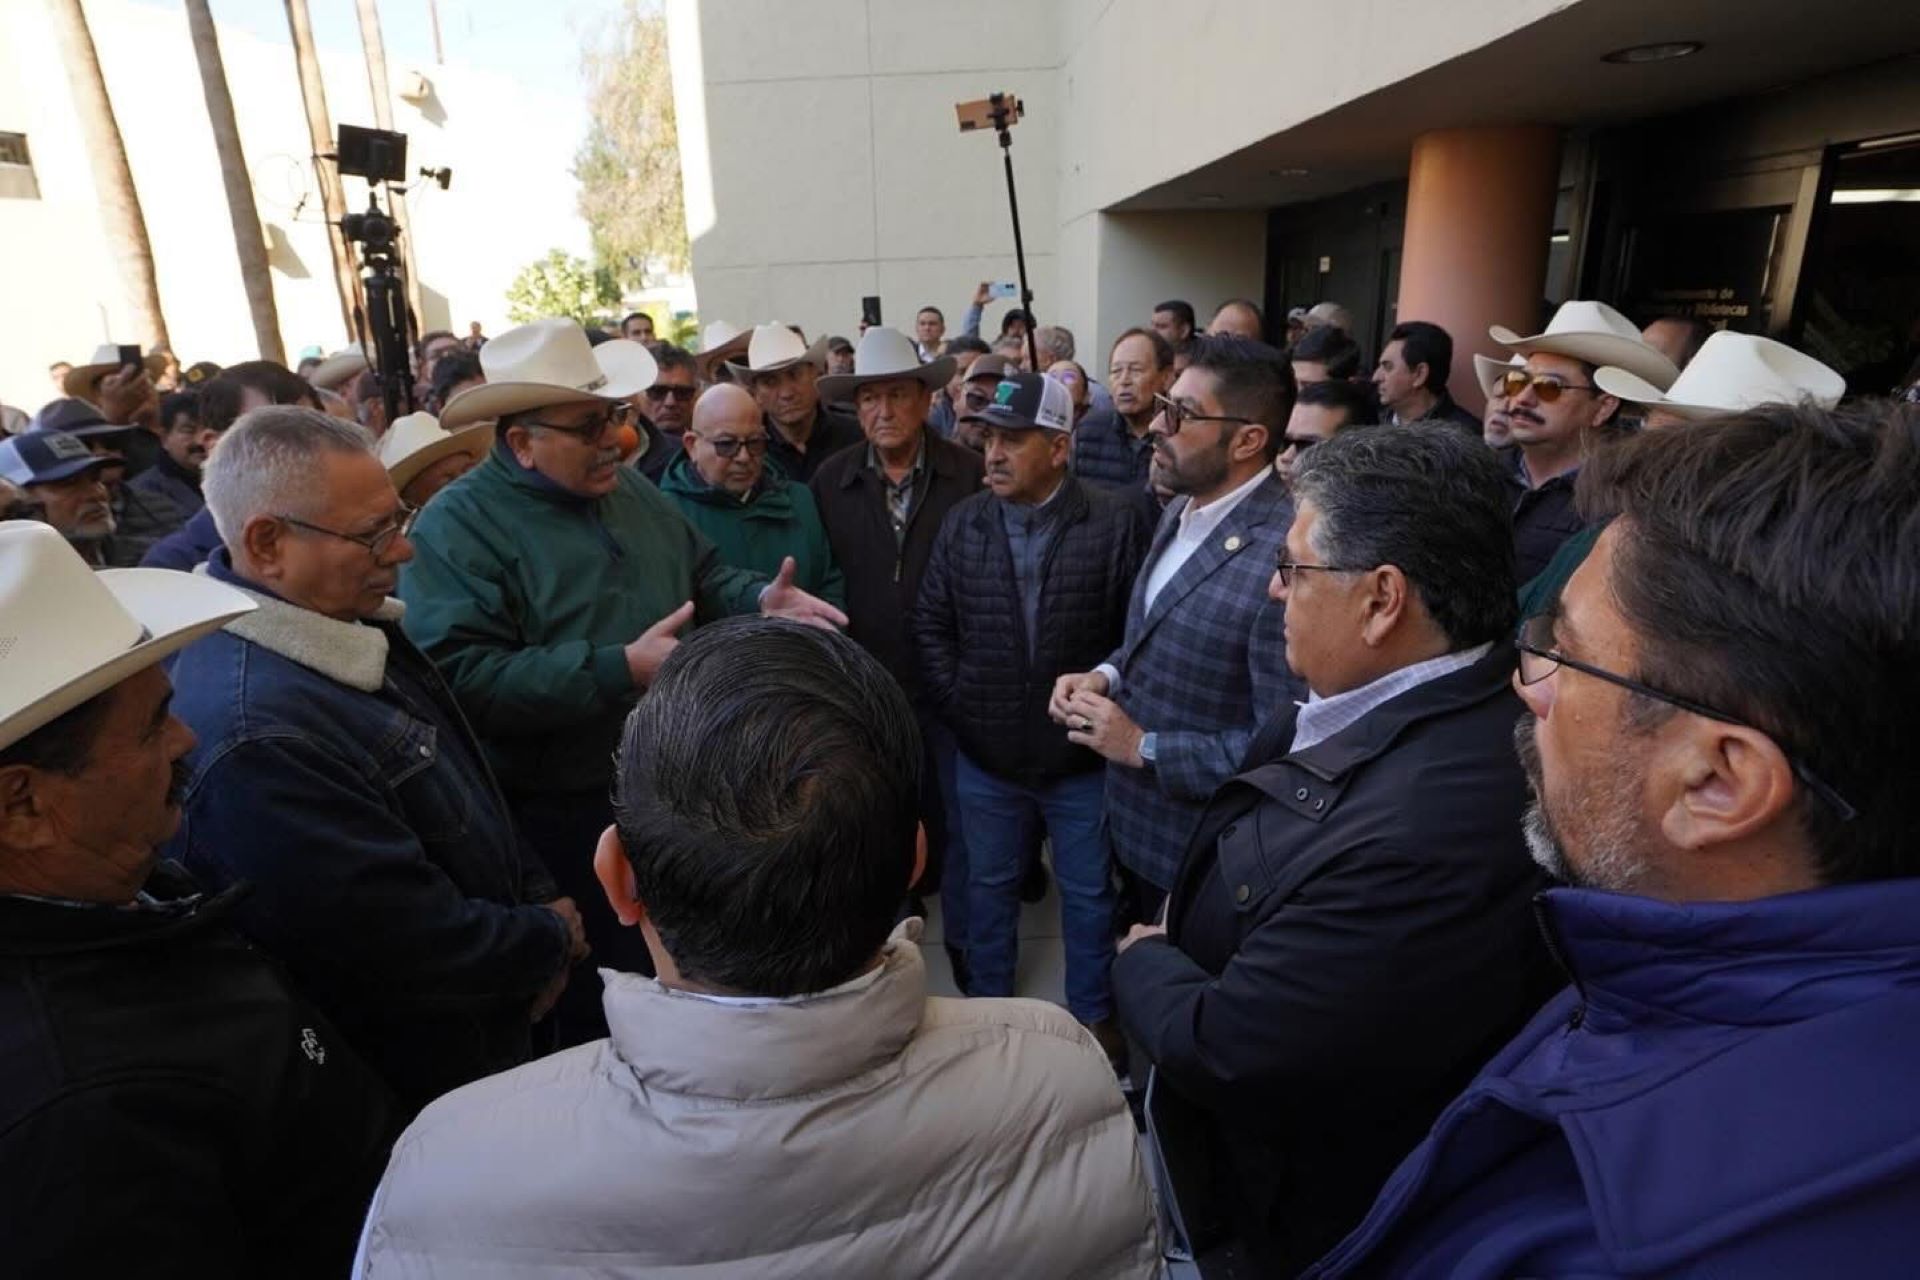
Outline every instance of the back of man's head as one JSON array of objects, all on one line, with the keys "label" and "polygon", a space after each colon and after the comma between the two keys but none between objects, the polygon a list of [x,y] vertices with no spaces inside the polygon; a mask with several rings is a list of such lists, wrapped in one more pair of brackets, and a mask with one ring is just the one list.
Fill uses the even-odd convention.
[{"label": "back of man's head", "polygon": [[1341,428],[1378,425],[1378,415],[1369,388],[1347,380],[1329,380],[1303,384],[1298,388],[1297,405],[1307,405],[1341,411],[1345,415]]},{"label": "back of man's head", "polygon": [[1289,354],[1292,361],[1321,363],[1329,380],[1351,379],[1360,372],[1361,353],[1358,343],[1342,329],[1332,326],[1320,326],[1306,331],[1292,347]]},{"label": "back of man's head", "polygon": [[1920,698],[1920,436],[1920,406],[1870,402],[1838,412],[1775,405],[1670,430],[1645,432],[1598,450],[1577,481],[1581,510],[1596,519],[1615,516],[1612,598],[1637,641],[1636,675],[1646,684],[1724,713],[1766,733],[1838,800],[1802,788],[1798,811],[1823,883],[1920,875],[1920,846],[1913,838],[1908,794],[1920,769],[1920,736],[1913,732],[1911,709]]},{"label": "back of man's head", "polygon": [[1197,327],[1197,318],[1191,303],[1184,300],[1174,299],[1157,303],[1153,309],[1155,313],[1165,312],[1173,317],[1177,323],[1183,324],[1189,332]]},{"label": "back of man's head", "polygon": [[921,749],[914,715],[896,681],[859,645],[838,633],[752,616],[704,626],[677,647],[628,719],[616,764],[615,818],[639,900],[683,978],[732,993],[780,997],[823,991],[851,979],[871,963],[888,935],[914,868]]},{"label": "back of man's head", "polygon": [[1453,342],[1446,330],[1432,322],[1410,321],[1398,324],[1390,333],[1388,343],[1401,342],[1401,363],[1410,370],[1425,364],[1428,370],[1424,386],[1428,392],[1437,396],[1445,391],[1453,353]]},{"label": "back of man's head", "polygon": [[1073,360],[1076,349],[1073,333],[1063,326],[1049,325],[1038,329],[1035,334],[1035,341],[1043,368],[1062,360]]},{"label": "back of man's head", "polygon": [[[956,355],[971,353],[985,355],[992,349],[984,340],[969,334],[946,339],[943,348],[943,355]],[[847,350],[851,351],[850,343]]]},{"label": "back of man's head", "polygon": [[1293,478],[1294,497],[1319,513],[1312,548],[1323,563],[1362,569],[1385,565],[1398,566],[1454,652],[1512,637],[1517,617],[1510,486],[1499,457],[1478,440],[1424,423],[1342,432],[1305,453]]},{"label": "back of man's head", "polygon": [[1214,379],[1215,394],[1226,414],[1263,425],[1267,431],[1266,461],[1271,462],[1284,447],[1284,433],[1295,402],[1296,385],[1291,366],[1283,352],[1264,343],[1230,334],[1210,334],[1197,339],[1190,348],[1188,369],[1204,371]]},{"label": "back of man's head", "polygon": [[373,453],[374,437],[360,424],[305,407],[276,405],[249,410],[227,431],[210,455],[204,469],[203,489],[208,509],[224,544],[237,555],[248,520],[287,512],[312,510],[326,495],[314,492],[319,460],[326,453]]}]

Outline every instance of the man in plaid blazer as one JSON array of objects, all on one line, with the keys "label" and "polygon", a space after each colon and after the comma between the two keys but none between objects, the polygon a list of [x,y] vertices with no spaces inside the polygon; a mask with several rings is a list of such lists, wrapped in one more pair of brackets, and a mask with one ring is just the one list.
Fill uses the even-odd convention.
[{"label": "man in plaid blazer", "polygon": [[1179,495],[1167,509],[1132,594],[1124,641],[1107,662],[1090,672],[1065,675],[1057,681],[1049,712],[1069,729],[1069,737],[1107,758],[1106,818],[1116,856],[1131,876],[1135,909],[1151,921],[1174,877],[1188,834],[1213,790],[1236,773],[1257,728],[1304,691],[1285,665],[1284,610],[1268,600],[1266,588],[1294,513],[1273,464],[1294,399],[1294,380],[1284,354],[1259,342],[1222,335],[1201,340],[1153,423],[1153,481]]}]

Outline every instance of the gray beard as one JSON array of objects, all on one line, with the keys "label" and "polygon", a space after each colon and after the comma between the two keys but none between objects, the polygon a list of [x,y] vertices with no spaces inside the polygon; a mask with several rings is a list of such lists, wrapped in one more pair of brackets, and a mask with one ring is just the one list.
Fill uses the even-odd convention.
[{"label": "gray beard", "polygon": [[[1647,878],[1648,866],[1641,851],[1644,835],[1633,805],[1644,780],[1642,769],[1613,769],[1574,796],[1566,813],[1557,822],[1546,807],[1542,765],[1534,738],[1534,718],[1526,715],[1516,727],[1515,744],[1534,797],[1523,817],[1523,833],[1531,858],[1552,877],[1568,885],[1623,893],[1637,891]],[[1561,833],[1570,827],[1583,835],[1583,860],[1577,868],[1567,856]]]}]

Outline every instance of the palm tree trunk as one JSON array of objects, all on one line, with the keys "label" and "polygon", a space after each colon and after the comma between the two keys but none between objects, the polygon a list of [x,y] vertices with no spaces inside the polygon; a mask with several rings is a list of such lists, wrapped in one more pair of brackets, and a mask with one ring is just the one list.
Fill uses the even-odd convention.
[{"label": "palm tree trunk", "polygon": [[358,282],[340,223],[345,211],[345,198],[337,164],[324,158],[335,152],[335,141],[305,0],[284,0],[298,66],[301,91],[308,123],[314,165],[328,227],[328,239],[342,311],[343,324],[349,346],[361,340],[354,317],[358,308]]},{"label": "palm tree trunk", "polygon": [[255,333],[259,358],[286,363],[267,250],[238,133],[236,118],[208,0],[185,0],[191,37],[206,100],[213,138],[221,167],[239,266]]},{"label": "palm tree trunk", "polygon": [[105,229],[121,273],[122,285],[142,342],[150,349],[171,348],[160,300],[152,250],[123,141],[113,110],[81,0],[48,0],[49,11],[59,43],[84,140],[90,157]]}]

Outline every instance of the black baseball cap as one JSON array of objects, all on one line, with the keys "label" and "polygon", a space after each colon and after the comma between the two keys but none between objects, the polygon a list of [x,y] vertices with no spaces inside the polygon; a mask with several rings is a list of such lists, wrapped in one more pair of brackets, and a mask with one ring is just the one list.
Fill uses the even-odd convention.
[{"label": "black baseball cap", "polygon": [[1063,384],[1055,379],[1029,373],[1014,373],[1002,378],[995,387],[991,401],[981,409],[964,414],[959,420],[1012,429],[1042,429],[1065,433],[1071,431],[1073,419],[1072,397]]},{"label": "black baseball cap", "polygon": [[0,441],[0,477],[21,487],[58,482],[91,469],[96,470],[121,463],[116,456],[96,456],[74,435],[60,431],[30,431]]}]

